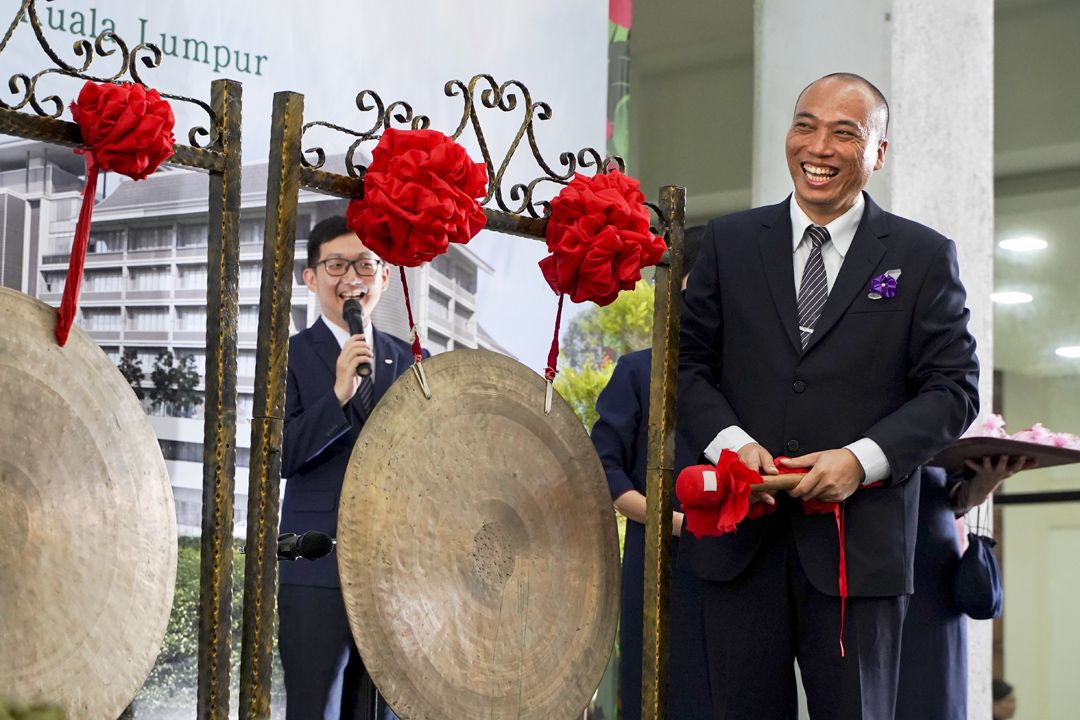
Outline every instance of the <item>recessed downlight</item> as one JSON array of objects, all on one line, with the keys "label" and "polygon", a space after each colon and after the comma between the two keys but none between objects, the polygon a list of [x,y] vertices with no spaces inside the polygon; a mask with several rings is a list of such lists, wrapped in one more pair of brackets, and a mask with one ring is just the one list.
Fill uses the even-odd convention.
[{"label": "recessed downlight", "polygon": [[1071,359],[1080,359],[1080,345],[1076,345],[1072,346],[1065,346],[1057,348],[1055,352],[1058,356]]},{"label": "recessed downlight", "polygon": [[1030,252],[1045,249],[1048,245],[1047,241],[1040,238],[1029,236],[1022,236],[1003,240],[999,242],[999,247],[1003,249],[1018,252]]},{"label": "recessed downlight", "polygon": [[991,293],[991,300],[996,303],[1008,305],[1029,303],[1033,301],[1033,296],[1029,293],[1017,291],[1004,291]]}]

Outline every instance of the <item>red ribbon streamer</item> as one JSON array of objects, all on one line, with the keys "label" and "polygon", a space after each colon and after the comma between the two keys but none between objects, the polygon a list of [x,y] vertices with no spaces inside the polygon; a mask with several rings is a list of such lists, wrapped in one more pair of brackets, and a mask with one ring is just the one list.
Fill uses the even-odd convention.
[{"label": "red ribbon streamer", "polygon": [[86,170],[86,181],[83,192],[81,207],[69,260],[69,265],[62,300],[58,313],[55,335],[60,346],[65,346],[75,316],[83,275],[95,198],[99,166],[91,149],[82,150],[85,158]]},{"label": "red ribbon streamer", "polygon": [[411,336],[413,357],[415,362],[420,362],[422,359],[422,351],[417,328],[414,322],[411,306],[409,293],[404,266],[399,266],[400,279],[402,284]]},{"label": "red ribbon streamer", "polygon": [[837,525],[839,544],[839,561],[838,584],[841,601],[840,632],[839,639],[840,643],[841,657],[845,657],[845,651],[843,641],[846,601],[848,594],[846,567],[845,542],[845,515],[844,511],[845,503],[834,503],[833,510]]},{"label": "red ribbon streamer", "polygon": [[[846,600],[848,596],[845,543],[845,505],[843,501],[837,503],[822,501],[815,498],[802,501],[804,512],[810,514],[831,512],[835,517],[838,535],[839,548],[838,571],[838,589],[841,601],[840,628],[839,641],[842,658],[846,655],[843,640],[845,621]],[[800,468],[784,466],[785,473],[808,473],[811,468]],[[790,458],[782,456],[774,459],[777,464]]]},{"label": "red ribbon streamer", "polygon": [[547,365],[545,369],[545,377],[548,382],[553,382],[557,373],[557,360],[559,352],[559,333],[561,322],[561,316],[565,294],[560,293],[559,298],[553,338],[547,361]]}]

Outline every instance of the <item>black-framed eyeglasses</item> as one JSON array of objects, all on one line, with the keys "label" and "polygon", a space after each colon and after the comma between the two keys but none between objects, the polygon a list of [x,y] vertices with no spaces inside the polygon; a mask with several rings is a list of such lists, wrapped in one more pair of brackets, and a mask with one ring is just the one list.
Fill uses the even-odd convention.
[{"label": "black-framed eyeglasses", "polygon": [[346,274],[350,265],[358,277],[371,277],[375,276],[382,262],[379,258],[362,257],[350,261],[344,258],[331,258],[320,261],[316,265],[322,265],[330,276],[339,277]]}]

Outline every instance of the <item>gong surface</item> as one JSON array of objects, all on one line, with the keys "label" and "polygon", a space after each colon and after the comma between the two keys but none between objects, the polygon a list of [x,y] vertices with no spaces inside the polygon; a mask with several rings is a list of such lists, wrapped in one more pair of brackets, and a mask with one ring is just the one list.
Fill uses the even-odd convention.
[{"label": "gong surface", "polygon": [[511,358],[483,350],[457,350],[423,361],[432,397],[426,400],[412,371],[404,374],[391,387],[366,422],[352,454],[344,482],[339,514],[338,564],[350,627],[366,666],[381,693],[403,720],[521,719],[564,720],[581,716],[601,678],[613,645],[618,613],[619,556],[615,518],[602,467],[584,427],[564,400],[555,394],[550,415],[544,414],[545,381]]},{"label": "gong surface", "polygon": [[26,703],[40,701],[59,704],[73,720],[115,720],[141,687],[155,660],[167,626],[175,583],[177,536],[170,483],[156,437],[130,386],[110,360],[84,332],[74,326],[65,347],[58,347],[54,335],[56,310],[22,293],[0,287],[0,524],[5,538],[0,543],[0,602],[4,615],[0,641],[0,696]]}]

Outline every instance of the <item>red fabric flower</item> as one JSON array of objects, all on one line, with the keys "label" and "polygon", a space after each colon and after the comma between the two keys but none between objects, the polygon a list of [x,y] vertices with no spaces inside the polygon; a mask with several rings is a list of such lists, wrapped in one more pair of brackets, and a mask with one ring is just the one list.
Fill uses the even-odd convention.
[{"label": "red fabric flower", "polygon": [[170,104],[155,90],[133,83],[116,84],[87,81],[80,92],[78,99],[70,107],[74,119],[80,128],[83,144],[76,152],[84,154],[87,172],[81,207],[70,254],[67,280],[58,313],[55,333],[59,346],[65,346],[74,318],[81,286],[99,170],[118,172],[135,180],[144,179],[174,153],[173,131],[175,120]]},{"label": "red fabric flower", "polygon": [[85,150],[92,152],[101,169],[116,172],[136,180],[143,179],[155,171],[174,151],[174,115],[170,104],[161,98],[157,91],[136,83],[113,84],[88,81],[70,108],[75,122],[79,125]]},{"label": "red fabric flower", "polygon": [[390,128],[384,132],[373,153],[373,159],[364,177],[364,197],[350,202],[347,211],[347,224],[367,247],[389,263],[412,268],[446,252],[450,242],[466,243],[484,227],[487,218],[476,199],[486,196],[488,179],[486,165],[472,161],[464,148],[449,137],[437,131],[424,129],[398,130]]},{"label": "red fabric flower", "polygon": [[702,465],[687,467],[680,474],[676,482],[676,493],[683,506],[686,522],[686,529],[697,537],[718,536],[734,531],[738,523],[747,518],[753,519],[767,513],[762,511],[750,512],[761,504],[749,505],[750,485],[761,483],[761,476],[749,468],[739,460],[737,453],[724,449],[716,466]]},{"label": "red fabric flower", "polygon": [[610,304],[621,290],[632,289],[640,278],[642,268],[657,264],[666,248],[663,239],[652,234],[649,228],[649,214],[637,180],[614,170],[590,177],[579,174],[552,200],[546,235],[548,250],[553,254],[539,262],[546,281],[556,293],[568,294],[573,302],[592,301],[601,306]]}]

